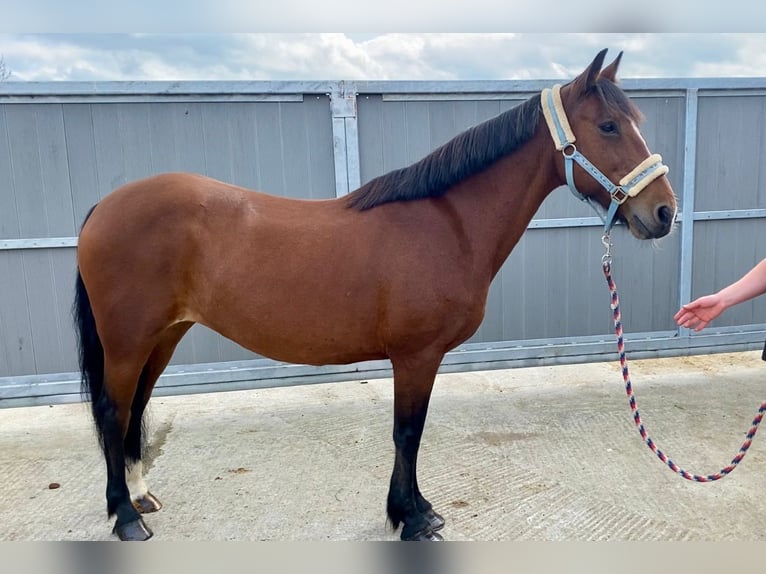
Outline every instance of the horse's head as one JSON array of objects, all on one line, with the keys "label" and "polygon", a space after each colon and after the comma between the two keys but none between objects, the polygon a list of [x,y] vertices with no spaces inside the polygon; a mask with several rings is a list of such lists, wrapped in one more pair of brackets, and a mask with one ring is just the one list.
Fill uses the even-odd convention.
[{"label": "horse's head", "polygon": [[542,97],[545,116],[557,147],[562,153],[562,159],[558,163],[561,175],[575,194],[590,202],[598,204],[608,212],[606,230],[611,226],[609,215],[625,222],[634,236],[641,239],[659,238],[670,232],[676,215],[676,199],[666,175],[667,170],[658,155],[652,155],[638,128],[642,116],[639,110],[616,84],[616,74],[622,53],[614,62],[602,70],[606,50],[602,50],[583,73],[565,86],[544,91]]}]

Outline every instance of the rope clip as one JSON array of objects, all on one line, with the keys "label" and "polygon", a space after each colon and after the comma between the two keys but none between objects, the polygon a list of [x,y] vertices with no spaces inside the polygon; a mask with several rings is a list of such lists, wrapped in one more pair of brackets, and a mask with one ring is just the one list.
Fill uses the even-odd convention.
[{"label": "rope clip", "polygon": [[612,244],[610,235],[608,232],[603,235],[601,240],[603,245],[605,248],[605,253],[602,257],[602,265],[606,266],[611,264],[612,259],[611,254],[611,250]]}]

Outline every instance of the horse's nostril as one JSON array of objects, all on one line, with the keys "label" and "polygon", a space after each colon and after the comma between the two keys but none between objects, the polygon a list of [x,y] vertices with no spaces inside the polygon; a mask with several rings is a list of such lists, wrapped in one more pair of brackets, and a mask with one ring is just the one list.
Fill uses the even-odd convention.
[{"label": "horse's nostril", "polygon": [[657,217],[660,222],[664,225],[671,225],[673,217],[673,212],[667,205],[661,205],[657,210]]}]

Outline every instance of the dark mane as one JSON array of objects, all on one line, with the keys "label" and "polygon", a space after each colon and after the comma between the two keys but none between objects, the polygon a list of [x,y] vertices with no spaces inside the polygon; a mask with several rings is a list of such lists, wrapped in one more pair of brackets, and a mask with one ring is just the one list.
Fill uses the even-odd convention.
[{"label": "dark mane", "polygon": [[[486,168],[499,159],[520,147],[534,135],[540,116],[540,96],[536,95],[521,104],[493,118],[466,130],[410,166],[394,170],[372,180],[347,196],[347,206],[361,211],[389,202],[441,196],[454,184]],[[600,77],[590,89],[599,96],[606,106],[628,117],[637,123],[642,122],[643,114],[616,83]]]},{"label": "dark mane", "polygon": [[540,95],[535,95],[526,101],[493,118],[466,130],[410,166],[394,170],[370,181],[347,196],[347,206],[362,211],[389,202],[441,196],[454,184],[484,169],[502,157],[517,149],[534,135],[540,116]]}]

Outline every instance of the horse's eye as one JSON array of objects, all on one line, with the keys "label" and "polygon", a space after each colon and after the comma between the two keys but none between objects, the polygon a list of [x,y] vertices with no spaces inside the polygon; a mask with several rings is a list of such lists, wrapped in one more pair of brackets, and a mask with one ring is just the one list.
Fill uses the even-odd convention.
[{"label": "horse's eye", "polygon": [[606,135],[618,135],[619,131],[617,124],[613,121],[607,121],[600,124],[599,128],[602,133]]}]

